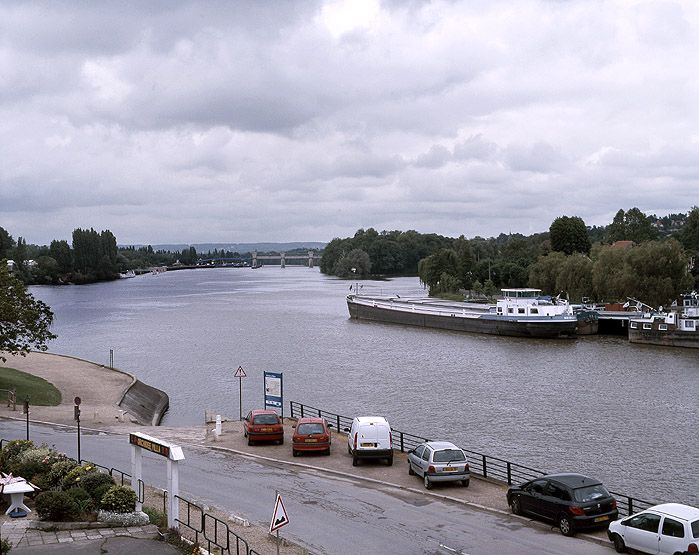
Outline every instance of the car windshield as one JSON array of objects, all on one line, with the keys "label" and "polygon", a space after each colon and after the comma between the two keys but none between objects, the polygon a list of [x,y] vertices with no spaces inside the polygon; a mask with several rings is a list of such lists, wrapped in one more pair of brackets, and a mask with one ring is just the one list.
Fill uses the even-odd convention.
[{"label": "car windshield", "polygon": [[442,449],[444,450],[435,451],[433,457],[433,462],[443,462],[460,461],[464,461],[465,459],[464,453],[459,449]]},{"label": "car windshield", "polygon": [[692,534],[695,539],[699,538],[699,519],[691,523]]},{"label": "car windshield", "polygon": [[574,494],[575,500],[582,503],[594,501],[611,496],[602,484],[598,484],[596,485],[575,489]]},{"label": "car windshield", "polygon": [[253,423],[259,425],[263,425],[278,424],[278,419],[277,415],[265,414],[257,415],[253,417]]},{"label": "car windshield", "polygon": [[307,423],[297,426],[297,432],[299,435],[322,434],[324,433],[324,426],[320,423]]}]

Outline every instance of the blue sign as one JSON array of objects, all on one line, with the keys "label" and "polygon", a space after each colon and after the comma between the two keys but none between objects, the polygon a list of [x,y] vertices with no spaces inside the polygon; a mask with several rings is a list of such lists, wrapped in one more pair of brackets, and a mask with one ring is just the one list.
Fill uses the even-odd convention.
[{"label": "blue sign", "polygon": [[265,372],[264,373],[264,388],[265,390],[264,397],[265,408],[281,409],[281,416],[283,417],[283,373]]}]

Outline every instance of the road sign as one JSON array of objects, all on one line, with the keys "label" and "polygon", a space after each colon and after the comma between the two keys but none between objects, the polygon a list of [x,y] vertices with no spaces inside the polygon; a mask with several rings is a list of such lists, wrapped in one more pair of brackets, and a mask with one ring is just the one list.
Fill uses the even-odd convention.
[{"label": "road sign", "polygon": [[283,504],[283,502],[280,494],[277,494],[273,516],[270,525],[270,533],[284,526],[289,523],[289,519]]},{"label": "road sign", "polygon": [[234,375],[234,377],[242,378],[247,376],[242,366],[239,366]]}]

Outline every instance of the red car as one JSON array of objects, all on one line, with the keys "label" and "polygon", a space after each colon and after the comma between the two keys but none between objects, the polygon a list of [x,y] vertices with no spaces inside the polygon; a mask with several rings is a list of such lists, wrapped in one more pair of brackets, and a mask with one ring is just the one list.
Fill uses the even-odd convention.
[{"label": "red car", "polygon": [[282,421],[276,412],[272,410],[267,410],[257,409],[249,412],[243,421],[244,429],[244,435],[248,440],[248,445],[252,445],[256,441],[275,441],[279,444],[283,444],[284,440],[284,434]]},{"label": "red car", "polygon": [[295,427],[292,442],[292,452],[293,456],[297,456],[302,452],[320,452],[326,455],[330,455],[331,437],[329,426],[324,418],[312,417],[305,417],[299,419]]}]

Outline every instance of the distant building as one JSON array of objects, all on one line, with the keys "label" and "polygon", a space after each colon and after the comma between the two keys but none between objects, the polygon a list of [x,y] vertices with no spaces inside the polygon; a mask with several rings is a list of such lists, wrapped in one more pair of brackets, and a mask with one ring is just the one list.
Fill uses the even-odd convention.
[{"label": "distant building", "polygon": [[14,271],[16,266],[14,261],[12,260],[7,260],[7,267],[10,272]]},{"label": "distant building", "polygon": [[629,240],[621,240],[614,242],[611,246],[613,247],[611,248],[622,249],[629,249],[633,247],[634,243],[633,241]]}]

